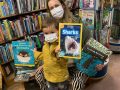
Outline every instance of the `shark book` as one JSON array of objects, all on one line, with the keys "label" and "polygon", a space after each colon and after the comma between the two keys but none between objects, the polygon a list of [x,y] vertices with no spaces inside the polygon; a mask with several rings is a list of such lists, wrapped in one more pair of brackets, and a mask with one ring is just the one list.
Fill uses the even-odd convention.
[{"label": "shark book", "polygon": [[80,59],[81,57],[81,44],[82,40],[81,42],[82,38],[82,24],[78,23],[60,23],[59,26],[59,44],[61,51],[59,53],[59,57],[69,58],[73,58]]}]

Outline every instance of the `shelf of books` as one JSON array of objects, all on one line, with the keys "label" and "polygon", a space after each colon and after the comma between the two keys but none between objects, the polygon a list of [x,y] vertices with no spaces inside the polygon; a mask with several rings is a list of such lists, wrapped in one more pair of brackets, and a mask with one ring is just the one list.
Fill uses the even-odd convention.
[{"label": "shelf of books", "polygon": [[[78,15],[81,17],[81,19],[85,26],[87,26],[91,33],[92,37],[96,39],[98,41],[104,45],[108,44],[109,43],[108,40],[109,42],[110,33],[110,29],[109,29],[112,25],[113,9],[113,0],[66,0],[65,2],[72,11],[73,13],[74,11],[74,14]],[[78,14],[78,10],[77,12],[76,9],[80,9],[79,10],[79,14]]]},{"label": "shelf of books", "polygon": [[44,41],[44,36],[42,32],[42,27],[44,24],[45,19],[50,15],[45,11],[47,11],[47,7],[46,0],[0,0],[0,71],[2,71],[3,78],[5,82],[5,83],[8,87],[14,79],[15,75],[14,76],[15,72],[14,57],[12,43],[14,41],[26,41],[33,42],[34,45],[38,50],[42,50],[42,46]]},{"label": "shelf of books", "polygon": [[47,0],[0,0],[0,16],[1,18],[0,19],[4,19],[10,17],[18,16],[19,14],[19,16],[25,14],[27,14],[40,11],[41,10],[45,10],[47,8],[46,1]]},{"label": "shelf of books", "polygon": [[43,12],[47,10],[46,8],[44,9],[35,10],[27,12],[20,14],[12,14],[14,15],[0,17],[0,20],[2,20],[10,18],[15,17],[26,15],[33,13],[36,13],[42,11]]}]

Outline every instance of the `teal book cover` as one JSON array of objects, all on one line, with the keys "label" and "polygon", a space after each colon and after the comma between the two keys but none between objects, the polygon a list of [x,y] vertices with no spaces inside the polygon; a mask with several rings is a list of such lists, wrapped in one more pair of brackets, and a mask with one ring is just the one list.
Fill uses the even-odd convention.
[{"label": "teal book cover", "polygon": [[32,42],[26,41],[13,41],[12,43],[12,47],[13,51],[14,59],[15,66],[35,66],[34,61],[34,52],[33,54],[34,44]]}]

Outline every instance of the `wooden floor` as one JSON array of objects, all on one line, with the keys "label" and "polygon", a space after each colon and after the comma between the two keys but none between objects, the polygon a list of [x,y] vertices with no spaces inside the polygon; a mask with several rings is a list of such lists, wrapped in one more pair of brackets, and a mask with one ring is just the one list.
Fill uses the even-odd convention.
[{"label": "wooden floor", "polygon": [[[97,81],[90,83],[88,86],[87,85],[85,90],[120,90],[120,54],[115,54],[117,55],[112,55],[110,58],[109,66],[108,71],[108,72],[105,78],[99,81]],[[8,90],[25,90],[24,85],[21,83],[17,83],[7,89]],[[34,87],[33,90],[35,90]]]},{"label": "wooden floor", "polygon": [[6,90],[25,90],[24,85],[23,83],[15,83],[15,84],[11,86]]}]

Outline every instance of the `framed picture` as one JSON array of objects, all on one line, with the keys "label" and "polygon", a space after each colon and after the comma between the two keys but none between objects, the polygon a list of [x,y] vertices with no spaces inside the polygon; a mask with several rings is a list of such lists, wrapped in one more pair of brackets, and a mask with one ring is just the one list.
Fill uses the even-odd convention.
[{"label": "framed picture", "polygon": [[82,24],[80,23],[60,23],[59,26],[59,44],[61,51],[59,53],[59,57],[70,58],[80,59],[81,57],[81,47],[82,43],[81,45],[82,41]]}]

